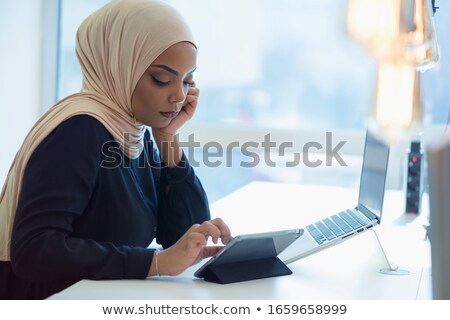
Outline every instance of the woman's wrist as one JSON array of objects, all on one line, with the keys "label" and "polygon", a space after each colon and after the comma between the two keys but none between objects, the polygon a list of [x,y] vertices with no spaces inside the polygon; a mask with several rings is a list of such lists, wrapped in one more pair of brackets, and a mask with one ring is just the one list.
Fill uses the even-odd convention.
[{"label": "woman's wrist", "polygon": [[172,134],[168,133],[162,133],[155,130],[153,133],[153,137],[158,148],[162,161],[170,168],[177,167],[182,158],[182,151],[178,143],[176,136]]},{"label": "woman's wrist", "polygon": [[158,258],[159,251],[157,249],[154,254],[155,256],[155,266],[156,276],[160,277],[159,276],[161,275],[159,271]]},{"label": "woman's wrist", "polygon": [[148,276],[160,276],[161,274],[159,270],[159,251],[157,250],[155,250],[153,254],[153,255],[150,267],[148,274]]},{"label": "woman's wrist", "polygon": [[170,262],[170,251],[169,253],[167,249],[166,250],[162,250],[158,251],[158,250],[154,252],[152,261],[148,276],[162,276],[166,275],[169,276],[173,276],[178,274],[181,273],[173,270],[173,266],[176,266],[176,261],[175,264],[174,264]]}]

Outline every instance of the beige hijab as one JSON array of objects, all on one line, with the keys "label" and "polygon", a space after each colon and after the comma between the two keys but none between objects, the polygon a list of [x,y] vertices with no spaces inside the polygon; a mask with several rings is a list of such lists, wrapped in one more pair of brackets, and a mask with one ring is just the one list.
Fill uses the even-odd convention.
[{"label": "beige hijab", "polygon": [[89,16],[80,26],[77,33],[76,53],[80,63],[83,75],[82,92],[71,95],[60,101],[46,112],[36,123],[26,137],[11,166],[0,196],[0,261],[10,261],[10,247],[12,230],[22,179],[28,160],[37,146],[62,122],[75,115],[86,114],[95,118],[102,123],[120,145],[125,155],[133,159],[139,157],[145,127],[134,118],[131,107],[131,97],[138,81],[148,67],[159,55],[173,44],[184,41],[194,42],[189,28],[179,13],[165,3],[151,0],[114,0]]}]

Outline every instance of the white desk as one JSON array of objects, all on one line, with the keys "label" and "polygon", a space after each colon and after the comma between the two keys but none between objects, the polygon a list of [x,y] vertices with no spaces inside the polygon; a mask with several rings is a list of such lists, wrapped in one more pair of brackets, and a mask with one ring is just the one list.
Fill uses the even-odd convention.
[{"label": "white desk", "polygon": [[[399,276],[382,274],[377,271],[387,266],[373,232],[367,232],[336,246],[288,265],[293,275],[222,285],[206,282],[194,278],[193,273],[201,264],[190,268],[181,275],[176,277],[149,278],[145,280],[81,281],[61,292],[50,297],[50,299],[140,299],[148,300],[199,299],[262,299],[266,300],[281,299],[431,299],[431,285],[429,249],[428,241],[423,241],[424,233],[421,216],[415,219],[402,215],[403,205],[403,196],[400,192],[388,191],[386,195],[382,224],[375,228],[389,257],[403,269],[410,271],[410,275]],[[303,185],[254,182],[240,189],[212,205],[211,210],[214,217],[220,216],[227,222],[234,234],[260,232],[301,227],[322,217],[357,204],[357,191],[343,188]]]}]

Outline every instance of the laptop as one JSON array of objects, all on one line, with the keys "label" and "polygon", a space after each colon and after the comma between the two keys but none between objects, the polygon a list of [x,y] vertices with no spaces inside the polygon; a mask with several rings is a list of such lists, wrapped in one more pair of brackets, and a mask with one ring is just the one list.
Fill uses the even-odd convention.
[{"label": "laptop", "polygon": [[366,135],[360,184],[358,202],[357,207],[343,210],[306,226],[304,235],[297,240],[278,256],[286,264],[293,262],[330,247],[356,236],[381,223],[381,218],[389,154],[389,147],[367,131]]}]

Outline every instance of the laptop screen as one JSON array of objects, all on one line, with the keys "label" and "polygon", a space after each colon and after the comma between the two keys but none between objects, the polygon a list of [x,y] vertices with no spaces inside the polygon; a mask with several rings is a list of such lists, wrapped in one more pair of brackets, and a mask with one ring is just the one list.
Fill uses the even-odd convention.
[{"label": "laptop screen", "polygon": [[359,195],[358,206],[359,211],[372,218],[371,214],[375,215],[379,220],[381,216],[384,194],[389,154],[389,147],[375,137],[369,132],[367,132],[363,158],[363,162],[361,175]]}]

